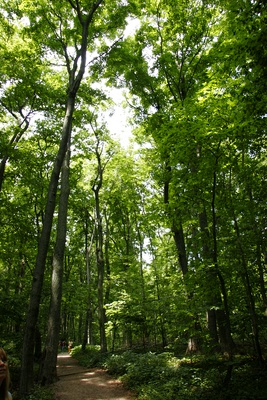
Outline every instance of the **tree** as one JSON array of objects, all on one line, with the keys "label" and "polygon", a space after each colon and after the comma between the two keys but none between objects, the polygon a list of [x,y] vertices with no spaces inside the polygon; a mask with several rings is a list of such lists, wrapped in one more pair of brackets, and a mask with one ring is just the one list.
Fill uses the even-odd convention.
[{"label": "tree", "polygon": [[[42,383],[54,380],[58,337],[85,344],[100,344],[103,351],[125,347],[172,346],[178,350],[226,351],[230,356],[245,343],[262,366],[266,307],[266,203],[266,151],[265,58],[264,45],[266,5],[259,1],[180,1],[176,4],[168,0],[147,4],[137,1],[92,5],[91,12],[84,0],[57,1],[48,7],[45,1],[2,1],[1,27],[5,40],[0,50],[3,61],[0,67],[1,83],[1,149],[4,181],[1,192],[0,257],[2,314],[6,316],[6,324],[1,323],[1,338],[5,342],[8,337],[21,349],[21,333],[32,282],[32,292],[25,334],[24,347],[30,340],[29,353],[23,355],[23,393],[30,388],[32,376],[25,378],[26,370],[31,374],[32,350],[38,357],[46,336],[46,357]],[[139,147],[122,150],[99,120],[103,109],[110,111],[105,84],[127,88],[126,101],[134,111],[135,137]],[[66,150],[70,139],[72,152],[70,167],[70,198],[64,191]],[[125,27],[134,12],[140,21],[132,36],[123,37]],[[53,289],[51,315],[49,317],[50,281],[56,274],[62,282]],[[85,26],[92,14],[87,35]],[[16,56],[20,65],[14,68]],[[36,243],[40,248],[36,259]]]},{"label": "tree", "polygon": [[100,345],[102,353],[107,351],[107,346],[105,328],[106,316],[105,318],[104,298],[103,287],[105,270],[104,247],[104,243],[103,226],[101,209],[100,196],[100,191],[102,187],[103,183],[103,175],[106,164],[108,160],[103,164],[102,155],[104,144],[101,139],[99,129],[93,128],[96,139],[95,150],[95,154],[97,161],[97,171],[92,188],[94,193],[95,201],[95,237],[97,272],[98,280],[97,284],[98,290],[98,313],[100,336]]},{"label": "tree", "polygon": [[[119,54],[119,49],[115,49],[117,59],[124,56],[130,57],[132,64],[132,70],[123,71],[126,83],[130,87],[132,94],[139,97],[140,104],[137,103],[137,109],[142,108],[147,118],[146,134],[150,136],[151,131],[156,146],[161,155],[162,177],[162,183],[164,187],[164,200],[174,239],[180,264],[184,277],[188,275],[189,265],[189,259],[184,228],[185,219],[183,217],[183,194],[185,190],[179,182],[175,189],[174,184],[176,177],[186,175],[186,168],[190,168],[191,172],[195,174],[194,165],[197,161],[199,150],[195,130],[189,133],[186,127],[186,123],[190,117],[196,118],[194,107],[195,96],[206,77],[205,74],[209,64],[208,52],[214,39],[217,13],[213,5],[205,6],[201,3],[188,5],[188,3],[182,2],[174,9],[171,2],[166,1],[162,4],[150,8],[147,16],[142,19],[141,26],[135,36],[136,40],[129,39]],[[192,145],[188,146],[187,134],[193,138]],[[191,349],[198,345],[191,340]],[[183,146],[176,146],[177,137],[179,141]],[[188,293],[189,299],[193,293]]]},{"label": "tree", "polygon": [[69,184],[70,152],[70,143],[69,143],[62,169],[61,186],[59,205],[57,228],[57,233],[55,247],[53,257],[53,267],[51,285],[51,296],[47,332],[46,345],[44,355],[43,367],[41,371],[41,384],[48,384],[52,383],[56,380],[57,376],[56,368],[60,328],[60,317],[62,294],[64,257],[67,225],[68,200],[70,191]]},{"label": "tree", "polygon": [[[228,296],[232,275],[220,244],[227,236],[227,224],[234,224],[225,211],[226,197],[222,196],[227,175],[233,173],[238,158],[242,153],[243,161],[261,153],[262,139],[256,134],[265,130],[264,113],[257,107],[247,113],[247,106],[253,97],[253,104],[263,105],[257,102],[260,81],[264,70],[259,73],[258,64],[262,65],[263,56],[259,58],[255,53],[255,31],[262,36],[265,5],[261,3],[226,2],[218,4],[214,2],[198,2],[191,5],[182,1],[175,9],[170,1],[154,5],[148,5],[146,16],[142,17],[140,27],[135,34],[112,52],[109,67],[112,74],[106,74],[111,82],[129,88],[131,95],[129,100],[136,111],[136,123],[143,122],[139,141],[149,140],[159,156],[156,164],[162,171],[156,176],[164,189],[164,197],[169,224],[173,232],[181,268],[183,272],[190,299],[192,294],[198,298],[201,294],[192,288],[198,273],[205,282],[205,307],[208,307],[210,336],[231,354],[233,347]],[[131,68],[124,70],[120,67],[126,59]],[[240,191],[240,179],[245,184],[245,179],[239,175],[236,190]],[[252,121],[258,125],[256,130],[252,128]],[[252,35],[244,34],[248,27]],[[242,20],[242,30],[237,29]],[[261,259],[258,251],[257,260]],[[263,276],[261,272],[261,288]],[[239,47],[245,51],[239,52]]]},{"label": "tree", "polygon": [[[38,315],[47,252],[49,243],[54,211],[56,203],[56,194],[59,176],[67,148],[67,144],[70,140],[72,125],[72,121],[76,97],[84,74],[86,63],[86,55],[88,44],[88,39],[89,27],[93,20],[93,16],[101,4],[100,0],[92,5],[89,11],[85,15],[82,5],[79,1],[75,4],[70,1],[69,3],[81,36],[74,38],[74,44],[76,47],[76,53],[72,59],[68,53],[66,44],[63,38],[59,38],[62,46],[62,50],[65,57],[69,80],[67,90],[66,108],[63,125],[60,145],[52,173],[50,182],[43,226],[36,261],[30,301],[27,317],[25,331],[23,348],[22,367],[20,386],[20,391],[21,395],[25,395],[29,390],[33,382],[33,362],[34,336]],[[44,20],[48,23],[47,29],[52,21],[53,34],[57,35],[57,29],[65,22],[54,13],[50,14],[48,9],[41,9]],[[47,21],[46,18],[50,18],[55,17]],[[68,12],[68,8],[63,11]],[[68,23],[67,19],[64,24]],[[55,40],[52,35],[51,39]]]}]

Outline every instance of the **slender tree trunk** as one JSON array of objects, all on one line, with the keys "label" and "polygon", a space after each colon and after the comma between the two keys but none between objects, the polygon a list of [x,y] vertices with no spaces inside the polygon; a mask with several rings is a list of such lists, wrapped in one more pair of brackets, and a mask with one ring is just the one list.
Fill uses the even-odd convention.
[{"label": "slender tree trunk", "polygon": [[212,309],[207,310],[207,322],[209,334],[211,339],[212,345],[217,350],[219,350],[219,339],[218,335],[216,317],[216,313],[214,308],[210,308]]},{"label": "slender tree trunk", "polygon": [[142,319],[143,339],[143,343],[145,349],[146,344],[149,340],[149,331],[147,326],[146,309],[146,302],[145,283],[144,279],[143,262],[143,241],[139,226],[137,225],[136,227],[139,244],[139,271],[141,286],[141,293],[142,309],[141,307],[142,313]]},{"label": "slender tree trunk", "polygon": [[184,278],[188,272],[188,265],[186,253],[185,241],[184,236],[183,227],[181,222],[179,226],[173,223],[172,230],[174,238],[174,239],[178,253],[179,262],[182,272]]},{"label": "slender tree trunk", "polygon": [[[220,345],[222,350],[228,351],[229,346],[227,342],[232,343],[232,340],[228,338],[230,328],[226,321],[227,319],[224,315],[223,305],[219,285],[223,288],[224,295],[226,296],[224,281],[218,269],[217,256],[216,220],[214,200],[215,200],[215,196],[212,203],[213,221],[213,246],[214,250],[212,252],[210,236],[208,229],[207,215],[205,210],[199,215],[200,225],[202,236],[202,241],[203,257],[206,262],[215,264],[215,269],[207,269],[207,289],[211,287],[212,294],[208,294],[210,290],[207,290],[208,298],[208,301],[213,307],[207,311],[207,315],[208,329],[212,345],[214,350],[220,350]],[[220,281],[218,281],[218,276],[220,276]],[[231,343],[230,349],[232,347]]]},{"label": "slender tree trunk", "polygon": [[[168,344],[166,330],[164,322],[164,312],[162,312],[162,308],[160,305],[159,313],[159,317],[160,329],[162,341],[162,348],[164,349]],[[159,305],[161,302],[161,298],[159,284],[159,280],[157,276],[156,277],[156,290],[157,298]]]},{"label": "slender tree trunk", "polygon": [[95,151],[97,159],[98,165],[98,173],[93,186],[93,190],[95,195],[95,202],[96,224],[96,256],[98,275],[98,315],[100,335],[100,345],[102,353],[107,351],[107,345],[105,327],[106,318],[104,304],[104,285],[105,263],[104,259],[103,246],[104,246],[102,218],[100,208],[100,200],[99,193],[102,186],[103,180],[103,167],[101,163],[101,153],[99,147],[100,142],[99,138],[96,133],[97,142],[96,151]]},{"label": "slender tree trunk", "polygon": [[[183,226],[179,217],[177,222],[177,218],[173,217],[170,214],[170,218],[172,218],[172,230],[173,236],[177,251],[179,263],[181,268],[184,280],[186,279],[188,272],[188,263],[186,249],[184,233]],[[166,161],[165,165],[166,175],[166,179],[164,185],[164,203],[168,205],[169,203],[169,186],[171,179],[171,168]],[[187,352],[197,351],[198,347],[198,341],[194,334],[188,340]],[[194,322],[194,318],[192,318],[192,331],[198,329],[198,323]],[[187,293],[189,303],[192,297],[192,293]]]},{"label": "slender tree trunk", "polygon": [[89,258],[88,237],[88,216],[89,214],[87,209],[85,209],[85,256],[86,266],[87,286],[88,293],[87,302],[87,312],[86,310],[84,329],[82,341],[82,350],[85,351],[87,343],[88,343],[88,334],[89,314],[89,298],[90,300],[89,294],[90,286],[89,288],[90,282],[90,275]]},{"label": "slender tree trunk", "polygon": [[106,275],[106,283],[107,281],[105,293],[104,299],[105,297],[105,303],[108,304],[110,300],[111,277],[111,269],[109,255],[110,251],[109,250],[109,239],[110,241],[109,232],[109,222],[106,214],[106,210],[104,210],[105,219],[106,233],[104,249],[105,251],[105,257]]},{"label": "slender tree trunk", "polygon": [[39,307],[43,282],[47,254],[50,240],[50,236],[55,206],[56,204],[56,195],[61,167],[66,153],[67,145],[70,136],[72,116],[74,109],[75,98],[69,95],[60,147],[54,165],[50,181],[44,221],[38,249],[33,279],[29,306],[27,315],[24,338],[23,347],[20,386],[20,395],[23,396],[28,393],[33,384],[34,342],[35,328],[37,323],[39,311]]},{"label": "slender tree trunk", "polygon": [[[206,263],[212,262],[212,256],[210,236],[208,228],[208,224],[207,215],[205,208],[203,210],[199,215],[200,228],[201,232],[202,240],[202,244],[203,258]],[[219,349],[219,340],[217,328],[216,313],[214,308],[212,308],[207,310],[207,324],[212,346],[215,348]],[[209,277],[207,275],[207,281],[209,281]],[[214,302],[210,300],[211,304]]]},{"label": "slender tree trunk", "polygon": [[57,380],[57,375],[56,368],[60,326],[60,314],[62,294],[63,272],[64,257],[66,237],[67,227],[67,220],[68,202],[70,190],[69,185],[69,175],[70,153],[70,142],[68,148],[62,168],[61,181],[61,188],[59,206],[56,241],[53,259],[53,266],[51,288],[51,295],[47,334],[45,353],[45,357],[43,366],[43,370],[41,374],[41,384],[50,384]]},{"label": "slender tree trunk", "polygon": [[77,14],[82,28],[82,33],[80,46],[74,59],[72,70],[70,66],[70,59],[66,55],[66,60],[68,68],[69,78],[66,107],[61,139],[59,149],[55,160],[48,190],[48,194],[44,221],[41,235],[39,243],[32,284],[29,306],[27,314],[23,345],[20,384],[20,396],[22,397],[28,394],[33,384],[34,376],[33,372],[34,358],[34,340],[35,330],[38,318],[46,261],[49,245],[53,219],[56,202],[56,196],[60,172],[67,149],[67,145],[71,135],[72,121],[76,97],[84,74],[86,63],[86,54],[87,50],[89,26],[95,12],[101,4],[102,0],[97,0],[91,7],[86,16],[82,14],[79,5],[77,8],[78,0],[75,7],[73,2],[69,2]]},{"label": "slender tree trunk", "polygon": [[267,316],[267,300],[266,289],[266,285],[264,277],[264,272],[263,263],[261,257],[262,253],[260,244],[257,244],[257,261],[258,269],[260,284],[260,290],[263,304],[264,310],[264,315]]},{"label": "slender tree trunk", "polygon": [[262,260],[262,255],[264,252],[262,251],[263,243],[262,237],[263,237],[262,233],[259,231],[257,221],[256,223],[255,210],[253,195],[252,191],[250,187],[248,187],[247,190],[249,198],[250,204],[250,211],[251,209],[250,216],[250,223],[252,227],[255,236],[256,248],[256,257],[258,269],[260,287],[260,291],[262,299],[264,310],[264,315],[267,316],[267,303],[266,286],[265,282],[263,265]]},{"label": "slender tree trunk", "polygon": [[106,320],[104,304],[104,294],[103,290],[104,282],[104,277],[105,265],[103,255],[103,239],[102,220],[100,215],[99,204],[99,199],[96,195],[96,204],[97,226],[97,240],[96,255],[98,270],[98,314],[100,334],[100,345],[102,353],[107,351],[107,346],[105,328],[105,324]]},{"label": "slender tree trunk", "polygon": [[255,307],[255,302],[250,281],[245,254],[243,248],[238,224],[237,219],[234,214],[235,229],[237,236],[238,245],[240,252],[242,264],[242,273],[241,273],[246,291],[248,308],[250,313],[252,332],[253,343],[256,355],[258,360],[261,367],[264,363],[259,337],[259,333],[258,320]]},{"label": "slender tree trunk", "polygon": [[[214,300],[216,308],[215,312],[216,316],[216,320],[218,328],[219,341],[223,351],[228,353],[231,358],[234,348],[234,344],[231,333],[230,314],[229,316],[228,298],[224,280],[219,268],[218,261],[217,238],[216,206],[215,205],[216,192],[217,180],[217,174],[215,170],[213,176],[212,199],[212,227],[213,249],[213,269],[211,270],[211,274],[214,275],[214,279],[210,280],[216,285],[217,278],[220,285],[220,291],[215,292]],[[216,158],[216,165],[217,167],[218,158]],[[221,294],[222,294],[223,300],[222,302]]]},{"label": "slender tree trunk", "polygon": [[42,341],[41,334],[40,330],[38,326],[36,326],[35,333],[35,346],[34,359],[38,361],[40,361],[42,356]]},{"label": "slender tree trunk", "polygon": [[88,224],[89,214],[86,209],[86,216],[85,237],[85,241],[86,263],[87,286],[87,308],[85,324],[82,345],[82,349],[85,350],[88,341],[90,345],[94,345],[93,334],[93,324],[92,295],[91,290],[92,292],[91,271],[91,263],[90,261],[93,242],[95,235],[95,226],[92,234],[90,244],[88,244]]},{"label": "slender tree trunk", "polygon": [[89,310],[87,309],[85,317],[84,327],[83,331],[82,344],[82,351],[85,351],[86,347],[86,346],[88,343],[88,333],[89,317]]}]

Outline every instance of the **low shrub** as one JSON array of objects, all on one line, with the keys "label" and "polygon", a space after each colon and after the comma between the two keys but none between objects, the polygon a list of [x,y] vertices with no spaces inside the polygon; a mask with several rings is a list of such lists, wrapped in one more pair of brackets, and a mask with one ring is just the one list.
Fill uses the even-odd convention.
[{"label": "low shrub", "polygon": [[84,351],[81,346],[77,346],[73,348],[71,352],[71,356],[78,360],[80,365],[81,365],[87,368],[92,368],[97,367],[101,368],[104,367],[105,361],[107,357],[107,353],[102,353],[100,350],[100,346],[87,345]]},{"label": "low shrub", "polygon": [[126,351],[121,354],[112,354],[106,359],[105,366],[109,373],[118,377],[120,377],[126,374],[131,365],[134,365],[137,361],[139,356],[135,353],[131,351]]},{"label": "low shrub", "polygon": [[[266,399],[267,387],[265,370],[260,370],[246,357],[240,358],[236,357],[232,362],[218,355],[209,357],[198,355],[194,357],[176,358],[171,352],[157,353],[152,352],[142,353],[137,353],[133,351],[127,351],[115,354],[102,354],[97,346],[88,346],[83,353],[80,347],[73,349],[72,354],[83,365],[91,367],[95,366],[105,368],[112,374],[119,378],[127,388],[134,391],[137,395],[139,400],[218,400],[226,400],[234,398],[236,400],[253,400]],[[231,366],[231,373],[228,378],[229,366]]]},{"label": "low shrub", "polygon": [[149,352],[149,353],[138,355],[134,363],[128,363],[127,368],[127,372],[122,378],[123,383],[130,389],[135,389],[145,384],[153,382],[161,382],[174,376],[176,372],[176,370],[173,364],[173,356],[169,353],[165,353],[157,354]]},{"label": "low shrub", "polygon": [[177,400],[180,393],[180,389],[179,382],[178,383],[176,379],[171,379],[171,380],[162,384],[162,382],[155,383],[151,383],[147,385],[143,385],[140,391],[138,398],[140,400],[163,400],[161,399],[168,400]]},{"label": "low shrub", "polygon": [[50,386],[43,386],[35,385],[32,391],[28,396],[24,397],[24,400],[53,400],[54,398],[54,393]]}]

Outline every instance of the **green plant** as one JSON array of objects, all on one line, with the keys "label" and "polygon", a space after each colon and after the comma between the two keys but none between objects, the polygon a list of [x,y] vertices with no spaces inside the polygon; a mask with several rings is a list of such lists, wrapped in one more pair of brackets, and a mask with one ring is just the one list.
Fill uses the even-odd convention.
[{"label": "green plant", "polygon": [[139,355],[134,363],[129,364],[127,370],[127,374],[123,376],[122,381],[130,388],[134,388],[150,382],[164,381],[166,379],[170,379],[175,373],[175,369],[172,364],[173,358],[169,353],[165,353],[157,354],[149,352],[149,353]]},{"label": "green plant", "polygon": [[87,345],[84,351],[81,346],[77,346],[73,348],[71,352],[71,356],[78,360],[80,365],[93,368],[94,367],[103,367],[108,354],[104,353],[100,353],[100,346],[97,346]]},{"label": "green plant", "polygon": [[110,374],[120,377],[126,374],[130,366],[136,363],[138,359],[138,355],[131,351],[127,351],[121,354],[113,354],[111,355],[106,359],[105,366]]},{"label": "green plant", "polygon": [[[54,391],[50,388],[52,387],[35,385],[32,390],[30,394],[22,399],[25,400],[53,400],[54,398]],[[16,400],[16,396],[13,396],[13,400]]]}]

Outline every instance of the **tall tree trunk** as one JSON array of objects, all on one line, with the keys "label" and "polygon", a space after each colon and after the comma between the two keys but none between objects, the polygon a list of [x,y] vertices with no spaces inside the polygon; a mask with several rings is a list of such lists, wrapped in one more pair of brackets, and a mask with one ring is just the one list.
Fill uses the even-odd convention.
[{"label": "tall tree trunk", "polygon": [[[215,312],[218,329],[219,341],[223,351],[228,353],[231,358],[234,348],[234,344],[231,333],[231,328],[229,312],[227,290],[226,292],[225,283],[223,277],[219,268],[218,261],[217,238],[217,225],[216,218],[217,220],[215,202],[216,196],[217,176],[216,169],[213,175],[212,198],[212,202],[211,206],[212,210],[212,221],[213,255],[213,268],[209,274],[208,279],[214,274],[214,278],[210,281],[215,284],[215,289],[218,281],[220,286],[220,291],[215,292],[214,298]],[[217,156],[215,166],[217,167],[218,158]]]},{"label": "tall tree trunk", "polygon": [[111,271],[109,255],[110,252],[109,247],[110,242],[109,225],[108,216],[107,218],[106,210],[104,210],[105,221],[106,233],[104,249],[105,253],[105,257],[106,275],[106,283],[107,281],[105,293],[104,299],[105,297],[105,302],[107,305],[110,301],[111,278]]},{"label": "tall tree trunk", "polygon": [[[225,320],[223,307],[218,278],[220,274],[222,287],[224,287],[223,279],[218,269],[217,256],[216,220],[214,205],[214,201],[212,202],[213,224],[213,245],[214,249],[212,251],[212,246],[208,229],[208,223],[205,207],[199,216],[202,239],[203,258],[208,264],[214,263],[215,267],[212,269],[208,268],[206,273],[207,283],[207,289],[208,303],[213,306],[207,312],[207,323],[213,349],[217,350],[223,350],[227,351],[228,347],[227,343],[228,343],[227,335],[228,330],[224,327],[228,326]],[[208,286],[209,288],[210,286],[212,294],[209,294]],[[221,349],[220,348],[219,343],[220,341]],[[224,293],[226,292],[224,288]]]},{"label": "tall tree trunk", "polygon": [[102,186],[103,180],[103,167],[101,161],[101,152],[99,148],[100,140],[96,132],[97,144],[95,152],[97,158],[98,166],[98,171],[96,179],[92,189],[93,189],[95,196],[95,202],[96,224],[96,256],[98,276],[98,314],[100,337],[100,342],[101,352],[107,352],[107,345],[105,327],[106,318],[104,304],[104,283],[105,265],[103,249],[104,244],[102,218],[100,208],[100,200],[99,193]]},{"label": "tall tree trunk", "polygon": [[85,242],[86,264],[87,288],[87,305],[86,318],[85,322],[83,339],[82,344],[82,349],[85,350],[88,341],[90,345],[94,345],[93,334],[93,312],[92,296],[91,267],[91,263],[90,261],[93,242],[95,235],[95,226],[91,237],[90,244],[88,244],[88,226],[89,214],[86,209],[85,234]]},{"label": "tall tree trunk", "polygon": [[[207,263],[212,262],[212,256],[210,236],[208,228],[208,224],[207,215],[205,207],[203,207],[203,211],[199,214],[199,220],[201,233],[202,243],[203,258]],[[216,317],[216,313],[214,308],[207,309],[207,324],[210,337],[212,346],[219,350],[219,339],[218,335]],[[209,281],[208,272],[207,274],[207,281]],[[214,302],[210,300],[211,304]]]},{"label": "tall tree trunk", "polygon": [[259,337],[259,333],[258,320],[255,306],[255,302],[250,281],[250,279],[247,267],[247,263],[242,243],[240,234],[239,227],[236,216],[234,215],[235,229],[237,237],[238,245],[241,257],[242,271],[241,275],[243,280],[246,292],[247,298],[248,310],[249,308],[251,323],[253,344],[258,361],[261,367],[264,363]]},{"label": "tall tree trunk", "polygon": [[[26,319],[26,323],[23,343],[21,372],[19,393],[21,397],[27,395],[33,384],[34,376],[33,372],[34,358],[34,340],[35,330],[38,318],[46,261],[49,245],[53,219],[56,202],[56,196],[60,172],[66,152],[68,143],[71,133],[73,113],[75,108],[75,101],[85,69],[89,26],[95,12],[103,1],[99,0],[93,4],[87,15],[83,15],[79,7],[74,7],[75,11],[78,15],[82,28],[82,34],[80,46],[74,59],[72,70],[70,67],[70,59],[67,57],[66,61],[68,66],[69,80],[65,115],[64,119],[61,139],[59,149],[55,160],[48,190],[48,194],[44,222],[38,248],[33,278],[29,306]],[[74,6],[74,3],[69,3]]]},{"label": "tall tree trunk", "polygon": [[98,313],[100,336],[100,345],[102,353],[107,351],[107,346],[105,328],[105,324],[106,320],[104,304],[104,293],[103,289],[104,285],[104,281],[105,265],[103,255],[103,238],[102,219],[100,214],[99,203],[99,198],[96,193],[96,205],[97,225],[96,244],[97,242],[96,249],[96,254],[98,274]]},{"label": "tall tree trunk", "polygon": [[33,279],[29,306],[27,314],[22,354],[22,361],[20,385],[20,395],[23,396],[28,393],[33,384],[34,342],[35,329],[37,323],[43,283],[46,260],[50,239],[50,235],[52,226],[54,211],[56,203],[56,194],[58,185],[59,175],[66,151],[71,129],[72,116],[74,109],[75,98],[73,96],[69,96],[64,125],[60,146],[51,176],[46,207],[44,223],[40,238]]},{"label": "tall tree trunk", "polygon": [[[168,344],[166,330],[164,322],[164,312],[162,312],[162,308],[160,305],[159,311],[159,319],[160,329],[162,341],[162,348],[164,349]],[[159,284],[159,279],[157,275],[156,276],[156,292],[157,300],[159,304],[161,303],[161,298]]]},{"label": "tall tree trunk", "polygon": [[173,221],[172,231],[178,254],[179,262],[182,272],[184,278],[187,274],[188,272],[188,264],[187,260],[185,243],[183,227],[181,223],[180,223],[178,227]]},{"label": "tall tree trunk", "polygon": [[257,247],[257,261],[259,277],[260,285],[260,290],[263,304],[264,310],[264,315],[267,316],[267,304],[266,285],[264,275],[264,271],[262,259],[262,253],[261,246],[258,242]]},{"label": "tall tree trunk", "polygon": [[57,228],[57,232],[55,248],[53,258],[53,266],[51,288],[51,295],[46,344],[45,351],[45,356],[42,373],[41,374],[41,384],[52,384],[57,378],[56,366],[60,327],[60,315],[62,294],[63,272],[64,257],[66,237],[67,227],[67,222],[68,202],[70,190],[69,185],[70,144],[69,141],[68,148],[62,168],[61,179],[61,190],[60,195]]},{"label": "tall tree trunk", "polygon": [[143,345],[145,349],[146,344],[149,340],[149,331],[147,326],[146,309],[146,301],[145,284],[143,266],[144,261],[143,258],[143,240],[140,228],[136,222],[136,228],[139,244],[139,271],[141,287],[141,305],[142,319],[143,341]]},{"label": "tall tree trunk", "polygon": [[[177,250],[179,263],[181,268],[184,280],[184,282],[186,278],[188,273],[188,262],[187,257],[185,240],[183,227],[180,217],[177,218],[170,215],[170,218],[172,218],[172,232],[175,244]],[[169,186],[171,179],[171,168],[166,161],[165,167],[166,171],[166,179],[164,185],[164,200],[165,204],[169,204]],[[194,334],[188,339],[187,352],[193,352],[197,351],[199,346],[198,344],[198,340]],[[192,330],[194,331],[198,330],[198,323],[193,320],[197,318],[192,317]],[[190,302],[192,298],[192,293],[187,293],[188,301]]]},{"label": "tall tree trunk", "polygon": [[250,223],[252,227],[255,236],[256,248],[256,257],[258,269],[260,287],[260,291],[262,299],[264,310],[264,315],[267,316],[267,303],[266,286],[265,282],[264,271],[262,263],[262,254],[264,254],[264,251],[262,251],[263,243],[263,237],[262,232],[258,229],[258,225],[256,219],[255,209],[253,195],[250,185],[248,185],[247,190],[249,198],[250,204]]}]

